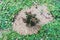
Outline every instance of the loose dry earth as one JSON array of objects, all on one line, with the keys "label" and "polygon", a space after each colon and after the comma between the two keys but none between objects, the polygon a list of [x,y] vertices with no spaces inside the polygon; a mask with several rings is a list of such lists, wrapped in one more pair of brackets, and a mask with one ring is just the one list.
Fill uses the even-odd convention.
[{"label": "loose dry earth", "polygon": [[[54,19],[53,18],[52,16],[45,5],[34,5],[32,6],[30,7],[32,8],[27,8],[20,11],[15,20],[13,23],[13,30],[17,32],[22,35],[30,34],[34,34],[35,32],[35,34],[39,31],[42,26],[42,25],[46,24]],[[36,26],[32,27],[28,27],[27,28],[26,23],[23,22],[22,17],[25,18],[26,18],[25,12],[31,12],[32,14],[36,14],[36,19],[37,17],[40,21]]]}]

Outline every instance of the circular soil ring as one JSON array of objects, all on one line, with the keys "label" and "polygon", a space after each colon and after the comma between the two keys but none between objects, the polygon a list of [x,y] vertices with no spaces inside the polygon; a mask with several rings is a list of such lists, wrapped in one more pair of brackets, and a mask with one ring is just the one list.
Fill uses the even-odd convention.
[{"label": "circular soil ring", "polygon": [[[45,5],[33,5],[35,6],[31,6],[31,8],[27,8],[20,11],[18,15],[16,17],[15,21],[13,23],[13,30],[17,32],[22,35],[31,34],[29,35],[34,34],[35,34],[39,31],[42,26],[42,25],[46,24],[54,19],[53,18],[52,16]],[[36,14],[36,17],[41,21],[35,26],[31,27],[27,27],[26,25],[27,24],[23,22],[22,17],[25,18],[26,18],[26,16],[25,12],[31,12],[32,14]]]}]

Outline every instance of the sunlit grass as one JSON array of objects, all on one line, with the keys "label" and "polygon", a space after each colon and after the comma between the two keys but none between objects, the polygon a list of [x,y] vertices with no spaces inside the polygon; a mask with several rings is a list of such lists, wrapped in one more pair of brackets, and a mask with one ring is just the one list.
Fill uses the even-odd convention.
[{"label": "sunlit grass", "polygon": [[53,16],[54,17],[54,21],[47,24],[43,26],[42,27],[40,31],[39,30],[38,34],[26,35],[27,36],[20,35],[12,30],[11,31],[12,27],[12,21],[15,14],[16,14],[22,9],[28,6],[29,7],[34,3],[32,2],[36,2],[35,0],[31,1],[33,0],[2,0],[0,4],[0,29],[3,29],[1,30],[5,29],[4,30],[10,28],[11,28],[9,32],[3,32],[2,38],[0,38],[0,40],[17,40],[15,39],[22,40],[42,40],[40,39],[47,40],[60,40],[60,1],[58,0],[40,0],[36,1],[40,4],[43,5],[43,4],[47,5],[49,10]]}]

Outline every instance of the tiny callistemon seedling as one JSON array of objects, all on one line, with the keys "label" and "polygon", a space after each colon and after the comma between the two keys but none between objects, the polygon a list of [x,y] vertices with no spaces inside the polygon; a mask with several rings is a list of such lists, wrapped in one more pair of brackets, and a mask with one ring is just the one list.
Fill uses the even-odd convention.
[{"label": "tiny callistemon seedling", "polygon": [[26,19],[23,21],[27,24],[26,25],[30,26],[28,25],[32,26],[34,26],[40,21],[36,18],[36,14],[31,14],[31,12],[27,13],[26,11]]}]

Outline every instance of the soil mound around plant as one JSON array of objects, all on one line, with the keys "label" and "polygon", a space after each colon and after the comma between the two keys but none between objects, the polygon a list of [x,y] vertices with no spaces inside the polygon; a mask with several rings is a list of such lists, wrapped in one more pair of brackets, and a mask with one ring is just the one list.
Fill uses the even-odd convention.
[{"label": "soil mound around plant", "polygon": [[[13,23],[13,30],[22,35],[24,35],[31,34],[29,35],[34,34],[38,33],[38,32],[42,26],[43,25],[44,25],[53,20],[53,18],[49,11],[48,12],[47,6],[43,5],[34,5],[32,6],[30,7],[32,8],[27,8],[20,11],[18,15],[16,17],[15,21]],[[31,14],[36,14],[36,18],[38,18],[40,20],[39,23],[38,23],[34,26],[33,27],[29,26],[31,27],[26,26],[26,23],[24,23],[22,18],[25,18],[26,20],[26,11],[27,13],[31,12]]]}]

